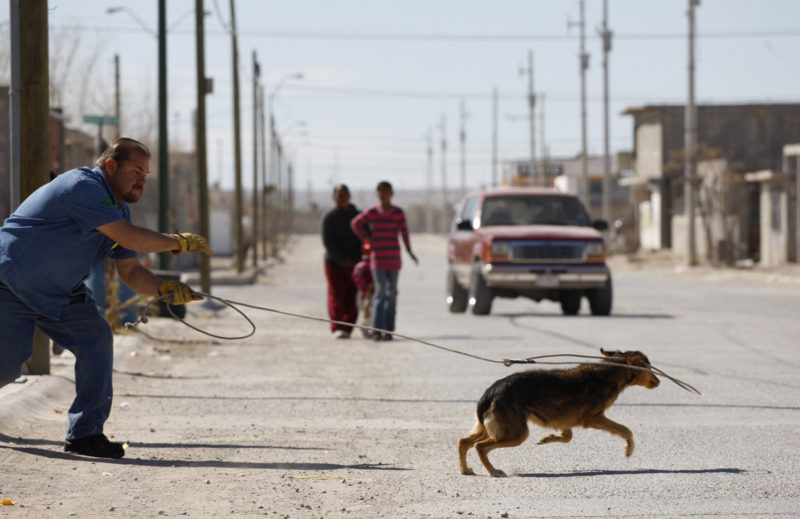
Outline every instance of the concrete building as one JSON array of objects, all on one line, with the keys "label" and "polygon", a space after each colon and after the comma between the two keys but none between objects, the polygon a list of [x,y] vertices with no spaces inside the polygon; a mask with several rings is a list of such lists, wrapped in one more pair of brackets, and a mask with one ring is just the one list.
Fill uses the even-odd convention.
[{"label": "concrete building", "polygon": [[746,173],[745,180],[757,186],[760,204],[760,209],[758,213],[760,238],[759,249],[760,263],[765,266],[776,266],[790,262],[797,262],[800,257],[800,208],[797,203],[797,187],[800,183],[800,143],[786,144],[783,150],[783,166],[781,170],[764,170]]},{"label": "concrete building", "polygon": [[[781,171],[784,144],[800,141],[800,104],[745,104],[741,105],[698,105],[697,110],[698,134],[696,156],[698,167],[699,189],[718,189],[721,183],[727,186],[724,195],[735,208],[715,223],[703,219],[698,208],[697,228],[698,246],[704,247],[702,255],[709,258],[730,248],[735,259],[750,258],[758,260],[761,256],[760,195],[758,186],[745,182],[744,173],[765,170]],[[685,250],[687,241],[683,198],[684,106],[653,105],[626,109],[623,114],[632,116],[634,124],[634,175],[622,182],[631,188],[631,200],[637,207],[637,220],[641,247],[651,249],[671,248],[679,253]],[[729,217],[736,218],[735,232],[730,236],[706,235],[715,225],[730,232],[731,224],[725,223]]]}]

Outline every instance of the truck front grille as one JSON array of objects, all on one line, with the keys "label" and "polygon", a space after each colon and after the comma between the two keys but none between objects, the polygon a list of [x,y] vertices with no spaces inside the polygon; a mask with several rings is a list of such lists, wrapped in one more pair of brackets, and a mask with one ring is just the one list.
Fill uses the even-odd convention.
[{"label": "truck front grille", "polygon": [[510,260],[516,262],[571,262],[582,261],[584,258],[584,244],[580,243],[576,244],[550,243],[530,244],[524,244],[512,245],[510,249]]}]

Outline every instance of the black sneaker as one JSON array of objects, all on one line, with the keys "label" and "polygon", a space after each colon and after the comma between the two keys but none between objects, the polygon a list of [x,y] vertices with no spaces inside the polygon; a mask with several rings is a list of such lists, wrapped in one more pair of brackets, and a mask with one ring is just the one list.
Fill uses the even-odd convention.
[{"label": "black sneaker", "polygon": [[381,340],[384,341],[392,341],[393,339],[393,335],[388,333],[383,333],[382,336]]},{"label": "black sneaker", "polygon": [[70,440],[66,440],[64,447],[65,452],[71,452],[94,457],[107,458],[122,458],[125,453],[122,443],[112,442],[108,440],[106,436],[101,434]]}]

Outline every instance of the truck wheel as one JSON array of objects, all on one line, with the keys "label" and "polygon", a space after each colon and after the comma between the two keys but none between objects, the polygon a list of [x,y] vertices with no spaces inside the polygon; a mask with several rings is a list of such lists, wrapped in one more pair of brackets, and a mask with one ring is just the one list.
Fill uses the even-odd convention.
[{"label": "truck wheel", "polygon": [[579,312],[581,304],[582,294],[580,291],[564,291],[561,293],[560,302],[561,308],[564,315],[577,315]]},{"label": "truck wheel", "polygon": [[603,288],[590,291],[587,297],[588,298],[592,315],[606,316],[610,314],[612,309],[612,301],[613,297],[611,276],[610,275]]},{"label": "truck wheel", "polygon": [[480,265],[476,264],[473,268],[470,283],[468,307],[473,315],[488,315],[491,310],[493,295],[492,290],[487,285],[485,279],[480,270]]},{"label": "truck wheel", "polygon": [[448,308],[451,313],[464,313],[467,307],[469,298],[469,292],[458,283],[455,273],[450,267],[448,274],[447,285],[447,300]]}]

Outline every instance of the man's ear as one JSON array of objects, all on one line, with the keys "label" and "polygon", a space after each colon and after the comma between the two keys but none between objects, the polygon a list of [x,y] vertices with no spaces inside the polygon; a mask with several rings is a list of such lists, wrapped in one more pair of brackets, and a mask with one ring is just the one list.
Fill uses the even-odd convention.
[{"label": "man's ear", "polygon": [[105,163],[105,168],[106,172],[113,173],[115,173],[117,168],[117,162],[116,160],[112,158],[108,158]]}]

